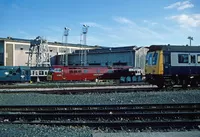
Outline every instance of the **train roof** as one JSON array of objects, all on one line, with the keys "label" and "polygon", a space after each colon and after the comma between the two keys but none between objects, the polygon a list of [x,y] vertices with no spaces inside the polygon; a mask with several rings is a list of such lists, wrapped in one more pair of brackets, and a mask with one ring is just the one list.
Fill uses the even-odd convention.
[{"label": "train roof", "polygon": [[157,50],[170,51],[184,51],[182,52],[189,51],[200,51],[200,46],[195,46],[181,45],[151,45],[149,48],[149,52]]},{"label": "train roof", "polygon": [[16,69],[20,67],[22,69],[30,69],[30,67],[26,66],[0,66],[0,69]]},{"label": "train roof", "polygon": [[76,69],[81,69],[94,68],[129,68],[134,66],[68,66],[58,65],[54,65],[50,67],[53,68],[63,68]]}]

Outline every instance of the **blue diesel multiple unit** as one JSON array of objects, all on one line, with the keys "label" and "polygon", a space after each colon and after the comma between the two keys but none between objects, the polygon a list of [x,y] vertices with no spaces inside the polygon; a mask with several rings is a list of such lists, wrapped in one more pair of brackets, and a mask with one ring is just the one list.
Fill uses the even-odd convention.
[{"label": "blue diesel multiple unit", "polygon": [[30,82],[31,78],[31,74],[30,67],[24,66],[0,66],[0,83],[13,83]]},{"label": "blue diesel multiple unit", "polygon": [[189,85],[193,87],[199,86],[197,85],[200,84],[200,46],[188,46],[166,45],[151,45],[149,49],[146,59],[146,66],[145,70],[146,78],[147,82],[154,84],[161,88],[164,86],[167,87],[172,87],[175,85],[183,85],[181,86],[186,87]]}]

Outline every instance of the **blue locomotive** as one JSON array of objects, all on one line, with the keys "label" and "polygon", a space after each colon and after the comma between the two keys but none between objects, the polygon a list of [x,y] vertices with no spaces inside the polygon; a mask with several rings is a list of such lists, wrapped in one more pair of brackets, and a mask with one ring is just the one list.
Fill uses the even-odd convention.
[{"label": "blue locomotive", "polygon": [[166,45],[153,45],[149,47],[149,50],[147,54],[146,59],[145,73],[146,81],[152,84],[156,85],[160,88],[164,87],[172,87],[175,85],[182,85],[182,87],[186,87],[189,85],[193,87],[198,86],[198,85],[200,81],[200,46],[186,46]]},{"label": "blue locomotive", "polygon": [[30,82],[31,78],[31,74],[30,67],[24,66],[0,66],[0,83],[5,83],[3,84],[10,83],[17,83]]}]

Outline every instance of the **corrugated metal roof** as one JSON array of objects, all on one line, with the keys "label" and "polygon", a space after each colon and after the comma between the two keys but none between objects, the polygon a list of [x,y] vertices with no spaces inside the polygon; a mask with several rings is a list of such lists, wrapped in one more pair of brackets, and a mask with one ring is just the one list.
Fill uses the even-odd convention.
[{"label": "corrugated metal roof", "polygon": [[[16,38],[9,37],[5,38],[0,38],[0,41],[5,41],[14,42],[29,43],[30,43],[30,41],[34,40],[32,39],[26,39]],[[63,44],[65,43],[57,42],[48,42],[49,45],[64,46],[66,46],[79,47],[84,45],[77,44],[67,43],[67,45]],[[87,45],[87,47],[97,48],[99,47],[95,46]]]},{"label": "corrugated metal roof", "polygon": [[[106,47],[98,49],[96,49],[88,50],[88,54],[93,53],[102,53],[117,52],[124,52],[131,51],[135,51],[136,47],[137,46],[129,46],[125,47]],[[80,53],[81,50],[77,50],[72,54],[76,54]]]}]

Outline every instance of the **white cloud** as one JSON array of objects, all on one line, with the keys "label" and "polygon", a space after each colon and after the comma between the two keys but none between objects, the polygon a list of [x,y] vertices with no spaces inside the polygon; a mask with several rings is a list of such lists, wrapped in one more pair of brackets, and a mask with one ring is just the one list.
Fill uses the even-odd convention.
[{"label": "white cloud", "polygon": [[188,27],[186,28],[195,27],[200,27],[200,14],[189,14],[191,15],[184,14],[180,14],[182,15],[178,15],[165,18],[168,19],[176,21],[181,27]]},{"label": "white cloud", "polygon": [[26,35],[30,35],[28,33],[24,31],[19,29],[18,32],[21,34]]},{"label": "white cloud", "polygon": [[153,22],[148,20],[143,20],[143,22],[149,25],[153,25],[152,26],[159,24],[157,22]]},{"label": "white cloud", "polygon": [[117,22],[123,24],[133,24],[131,25],[136,24],[134,22],[124,17],[114,17],[113,19]]},{"label": "white cloud", "polygon": [[174,3],[168,6],[164,7],[164,9],[172,9],[183,10],[189,8],[193,8],[194,6],[190,1],[186,1],[180,2],[181,1]]},{"label": "white cloud", "polygon": [[105,30],[110,30],[112,28],[106,27],[104,26],[95,22],[84,22],[79,24],[85,24],[89,26],[90,27],[94,27],[99,28]]},{"label": "white cloud", "polygon": [[[131,20],[124,17],[115,17],[114,20],[115,21],[121,24],[125,24],[126,26],[123,27],[123,31],[128,33],[132,33],[129,35],[137,36],[137,37],[139,36],[151,39],[152,37],[154,38],[163,39],[162,35],[146,27],[143,27],[138,25],[134,22]],[[145,21],[147,21],[146,19]]]},{"label": "white cloud", "polygon": [[108,34],[108,37],[116,39],[121,39],[121,37],[120,37],[115,34]]}]

